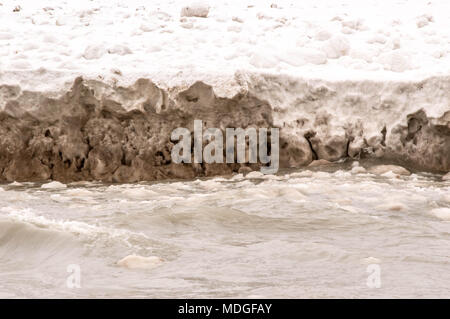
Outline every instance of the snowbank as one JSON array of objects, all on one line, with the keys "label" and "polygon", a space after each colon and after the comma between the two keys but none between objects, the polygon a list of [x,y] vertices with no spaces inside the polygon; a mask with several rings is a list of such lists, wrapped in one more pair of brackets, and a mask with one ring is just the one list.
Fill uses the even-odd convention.
[{"label": "snowbank", "polygon": [[44,180],[50,178],[63,181],[100,179],[110,181],[131,181],[228,173],[249,170],[245,165],[224,165],[180,166],[170,162],[170,132],[177,127],[191,127],[194,119],[208,119],[207,127],[279,127],[281,135],[280,164],[284,167],[306,166],[314,160],[336,161],[346,157],[357,158],[371,157],[424,170],[446,172],[450,170],[450,30],[449,1],[399,1],[388,5],[375,1],[255,1],[199,2],[132,1],[120,4],[108,1],[28,1],[22,0],[0,6],[0,168],[0,180]]},{"label": "snowbank", "polygon": [[450,4],[447,0],[436,1],[420,0],[412,2],[405,0],[387,4],[377,1],[342,0],[338,1],[272,1],[233,0],[227,1],[135,1],[119,2],[102,0],[96,1],[23,0],[3,3],[0,7],[0,84],[20,84],[22,89],[43,90],[54,90],[64,85],[67,90],[77,75],[105,79],[129,85],[139,78],[148,78],[165,87],[190,85],[199,80],[212,84],[240,70],[317,78],[332,80],[366,79],[379,80],[417,80],[432,76],[448,75],[450,71]]}]

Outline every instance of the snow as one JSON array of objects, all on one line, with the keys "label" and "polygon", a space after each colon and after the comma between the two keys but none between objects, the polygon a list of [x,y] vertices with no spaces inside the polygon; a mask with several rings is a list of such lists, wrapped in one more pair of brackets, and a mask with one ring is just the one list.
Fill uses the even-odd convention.
[{"label": "snow", "polygon": [[350,44],[348,40],[345,36],[335,36],[327,41],[326,45],[323,47],[323,51],[326,53],[327,57],[331,59],[335,59],[339,58],[348,54],[350,50]]},{"label": "snow", "polygon": [[450,3],[445,0],[400,0],[388,5],[384,2],[351,0],[331,1],[318,0],[296,1],[273,0],[269,1],[241,0],[191,2],[187,1],[100,1],[17,0],[13,1],[1,1],[0,10],[0,84],[20,84],[22,89],[43,90],[54,90],[70,86],[77,75],[129,84],[141,77],[149,78],[161,86],[189,85],[198,80],[202,80],[228,93],[226,85],[233,81],[236,72],[283,74],[298,77],[332,80],[364,79],[385,80],[415,80],[450,73]]}]

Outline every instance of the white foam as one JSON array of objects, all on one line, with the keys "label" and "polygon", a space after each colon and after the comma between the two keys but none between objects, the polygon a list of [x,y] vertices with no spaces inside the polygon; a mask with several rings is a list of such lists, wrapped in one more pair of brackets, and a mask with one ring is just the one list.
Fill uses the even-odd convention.
[{"label": "white foam", "polygon": [[124,229],[116,228],[111,228],[102,226],[92,225],[84,222],[72,220],[60,220],[48,218],[48,217],[36,214],[33,210],[28,208],[24,209],[20,209],[13,207],[1,207],[0,211],[7,214],[8,217],[16,220],[36,225],[40,227],[49,228],[53,230],[68,232],[77,235],[82,235],[89,238],[96,239],[104,236],[112,238],[119,238],[124,240],[130,247],[133,246],[127,242],[130,237],[137,237],[148,238],[143,234],[129,231]]},{"label": "white foam", "polygon": [[395,179],[399,177],[399,175],[391,171],[387,171],[389,172],[386,172],[382,174],[379,175],[390,179]]},{"label": "white foam", "polygon": [[228,181],[228,180],[222,177],[216,177],[212,179],[213,181],[217,182],[221,182]]},{"label": "white foam", "polygon": [[437,208],[432,210],[431,209],[431,214],[432,214],[436,217],[442,220],[446,221],[450,221],[450,208]]},{"label": "white foam", "polygon": [[336,177],[347,177],[351,176],[351,173],[347,171],[339,170],[338,170],[332,174]]},{"label": "white foam", "polygon": [[207,179],[209,180],[205,180],[200,183],[199,186],[203,188],[203,189],[212,190],[216,189],[221,187],[221,183],[216,181],[212,179]]},{"label": "white foam", "polygon": [[366,173],[366,169],[363,167],[359,166],[355,166],[351,169],[351,173],[354,174],[361,174]]},{"label": "white foam", "polygon": [[23,184],[16,181],[13,182],[8,185],[11,186],[15,186],[20,187],[18,186],[23,186]]},{"label": "white foam", "polygon": [[51,196],[50,194],[50,198],[54,201],[63,203],[72,200],[68,197],[62,196],[59,194],[53,194]]},{"label": "white foam", "polygon": [[121,194],[126,197],[140,199],[148,199],[158,195],[158,193],[154,191],[147,189],[144,187],[140,187],[138,188],[134,188],[126,189],[121,191]]},{"label": "white foam", "polygon": [[377,264],[381,263],[381,260],[380,259],[375,257],[370,256],[362,259],[361,258],[361,262],[364,264]]},{"label": "white foam", "polygon": [[234,175],[231,179],[231,180],[236,181],[244,179],[244,175],[242,174],[238,174]]},{"label": "white foam", "polygon": [[238,187],[244,187],[253,186],[255,185],[251,182],[252,181],[246,180],[239,182],[235,184],[237,188]]},{"label": "white foam", "polygon": [[304,171],[292,173],[288,175],[290,178],[303,177],[311,177],[313,176],[313,172],[308,170],[304,170]]},{"label": "white foam", "polygon": [[250,179],[256,179],[263,178],[264,176],[264,174],[258,171],[252,171],[245,175],[245,178]]},{"label": "white foam", "polygon": [[268,180],[282,180],[283,178],[283,177],[275,175],[270,174],[266,174],[261,177],[262,178]]},{"label": "white foam", "polygon": [[67,185],[64,184],[57,181],[53,181],[42,185],[41,188],[46,189],[62,189],[67,188]]},{"label": "white foam", "polygon": [[445,194],[442,196],[442,200],[448,203],[450,203],[450,194]]},{"label": "white foam", "polygon": [[72,189],[68,189],[65,193],[66,195],[76,197],[86,197],[94,195],[96,193],[87,189],[81,188],[76,188]]},{"label": "white foam", "polygon": [[411,174],[408,170],[401,166],[393,165],[377,165],[370,168],[369,167],[369,172],[374,174],[378,174],[390,178],[397,177],[397,175],[411,175]]},{"label": "white foam", "polygon": [[314,172],[313,175],[314,178],[326,178],[330,177],[331,174],[327,172],[317,171],[318,172]]}]

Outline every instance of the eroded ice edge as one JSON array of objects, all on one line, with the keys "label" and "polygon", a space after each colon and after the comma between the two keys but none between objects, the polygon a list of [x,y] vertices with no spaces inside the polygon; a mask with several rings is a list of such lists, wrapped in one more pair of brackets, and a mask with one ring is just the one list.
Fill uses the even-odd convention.
[{"label": "eroded ice edge", "polygon": [[[347,158],[359,159],[372,158],[384,162],[395,163],[417,170],[445,173],[450,170],[450,77],[433,77],[417,82],[338,81],[308,80],[279,75],[237,72],[234,79],[239,92],[231,97],[217,96],[212,86],[200,81],[185,89],[177,87],[162,89],[148,79],[140,79],[128,87],[110,85],[101,81],[77,78],[69,90],[55,95],[44,92],[24,91],[19,86],[1,85],[1,134],[0,179],[10,181],[34,181],[52,179],[61,181],[96,180],[111,182],[130,182],[171,178],[189,178],[239,172],[245,164],[176,164],[171,161],[171,150],[175,142],[170,141],[171,132],[178,127],[185,127],[193,131],[194,119],[202,119],[204,128],[219,128],[223,130],[230,127],[280,127],[280,168],[303,167],[316,159],[335,161]],[[251,164],[251,169],[257,169],[259,165]]]}]

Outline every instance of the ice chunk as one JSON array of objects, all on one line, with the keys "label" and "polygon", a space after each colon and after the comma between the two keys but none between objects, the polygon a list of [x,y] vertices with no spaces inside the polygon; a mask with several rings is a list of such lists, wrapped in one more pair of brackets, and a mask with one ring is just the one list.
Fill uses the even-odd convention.
[{"label": "ice chunk", "polygon": [[438,208],[431,210],[431,214],[442,220],[446,221],[450,221],[450,208],[445,208],[445,207],[443,208]]},{"label": "ice chunk", "polygon": [[208,16],[209,10],[209,6],[204,3],[198,2],[187,6],[183,7],[181,11],[181,16],[184,17],[201,17],[205,18]]},{"label": "ice chunk", "polygon": [[394,165],[377,165],[370,168],[369,167],[369,172],[375,174],[379,175],[388,173],[389,172],[393,172],[394,174],[401,175],[410,175],[411,173],[406,169],[400,166]]},{"label": "ice chunk", "polygon": [[41,188],[46,189],[60,189],[67,188],[67,185],[64,184],[57,181],[52,181],[54,182],[47,183],[42,185]]},{"label": "ice chunk", "polygon": [[344,36],[334,36],[326,42],[324,46],[323,45],[323,50],[326,54],[328,58],[330,58],[334,59],[339,58],[348,54],[350,50],[350,44],[346,37]]},{"label": "ice chunk", "polygon": [[118,44],[108,49],[108,53],[111,54],[123,55],[130,54],[132,53],[131,48],[130,50],[127,46]]},{"label": "ice chunk", "polygon": [[403,72],[412,69],[411,59],[408,53],[400,49],[396,50],[381,54],[377,61],[384,65],[384,69],[396,72]]},{"label": "ice chunk", "polygon": [[98,59],[102,57],[106,52],[106,48],[102,45],[91,45],[86,48],[84,53],[83,56],[86,59],[90,60],[94,59]]},{"label": "ice chunk", "polygon": [[163,262],[163,261],[160,257],[154,256],[145,257],[137,255],[129,255],[118,261],[117,264],[119,266],[131,269],[151,269],[157,266]]}]

